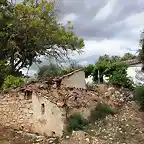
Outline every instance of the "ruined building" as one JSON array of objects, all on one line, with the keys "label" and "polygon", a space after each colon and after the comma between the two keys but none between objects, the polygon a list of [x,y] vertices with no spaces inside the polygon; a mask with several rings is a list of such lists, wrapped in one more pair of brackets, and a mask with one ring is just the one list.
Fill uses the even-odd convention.
[{"label": "ruined building", "polygon": [[52,79],[45,79],[45,81],[32,82],[21,88],[10,90],[6,93],[1,93],[0,100],[0,125],[11,127],[15,129],[29,132],[42,134],[47,136],[51,136],[53,135],[58,136],[62,136],[63,132],[65,128],[66,120],[69,115],[75,112],[81,112],[84,117],[88,117],[90,112],[88,109],[94,106],[97,101],[96,97],[98,96],[97,92],[93,92],[86,90],[85,75],[84,70],[80,69],[82,70],[77,70],[73,72],[58,78]]}]

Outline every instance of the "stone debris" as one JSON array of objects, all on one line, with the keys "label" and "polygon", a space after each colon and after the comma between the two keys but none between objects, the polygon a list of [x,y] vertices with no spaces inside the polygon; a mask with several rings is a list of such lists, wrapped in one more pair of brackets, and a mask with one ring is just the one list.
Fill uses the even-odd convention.
[{"label": "stone debris", "polygon": [[[97,121],[94,125],[90,125],[88,130],[86,132],[80,131],[74,131],[71,136],[68,135],[63,138],[39,136],[38,135],[25,132],[22,130],[18,132],[14,131],[12,136],[8,134],[11,132],[5,133],[9,139],[10,143],[8,144],[17,144],[18,140],[22,144],[80,144],[144,144],[144,119],[141,118],[144,117],[144,114],[138,111],[138,107],[133,100],[132,102],[133,97],[132,92],[126,89],[122,88],[116,88],[105,85],[94,86],[91,90],[87,90],[71,88],[55,89],[57,88],[47,90],[42,86],[39,87],[41,88],[36,90],[42,93],[40,94],[45,96],[49,99],[55,103],[55,105],[62,108],[62,107],[66,106],[70,108],[69,115],[76,112],[80,112],[84,117],[88,117],[90,110],[100,102],[105,103],[112,107],[113,109],[117,109],[118,113],[113,116],[109,115],[103,120]],[[7,116],[7,108],[0,106],[3,112],[3,117]],[[27,106],[29,116],[32,113],[31,106],[28,104]],[[19,118],[22,122],[24,118],[19,109],[18,113],[20,111]],[[25,103],[25,100],[19,100],[19,105],[16,105],[18,108],[21,103]],[[9,123],[13,123],[18,119],[14,119]],[[3,101],[5,102],[1,105],[7,105],[7,101]],[[21,121],[21,127],[25,127],[25,126]],[[54,93],[56,97],[52,97],[52,93]],[[9,97],[12,103],[13,97]],[[25,109],[24,113],[27,113],[27,110]],[[1,137],[5,135],[0,134]],[[0,130],[2,134],[2,132],[4,131]],[[10,126],[8,122],[8,126]]]},{"label": "stone debris", "polygon": [[91,136],[86,133],[82,131],[73,131],[72,136],[71,135],[70,139],[63,140],[61,143],[62,144],[90,144],[91,142],[90,137]]}]

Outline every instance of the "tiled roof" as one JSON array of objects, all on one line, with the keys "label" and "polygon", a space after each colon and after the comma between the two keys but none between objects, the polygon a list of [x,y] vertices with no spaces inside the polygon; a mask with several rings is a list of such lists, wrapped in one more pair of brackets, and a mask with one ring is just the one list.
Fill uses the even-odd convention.
[{"label": "tiled roof", "polygon": [[140,64],[141,63],[140,60],[136,59],[134,59],[125,61],[127,63],[125,64],[131,65]]}]

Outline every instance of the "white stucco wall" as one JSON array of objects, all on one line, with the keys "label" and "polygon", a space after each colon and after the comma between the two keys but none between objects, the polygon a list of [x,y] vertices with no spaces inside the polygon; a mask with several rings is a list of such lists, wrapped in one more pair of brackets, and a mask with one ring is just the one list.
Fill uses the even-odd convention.
[{"label": "white stucco wall", "polygon": [[79,71],[70,76],[63,78],[61,84],[62,85],[66,87],[70,87],[81,88],[86,89],[85,74],[86,73],[82,70],[83,71]]},{"label": "white stucco wall", "polygon": [[136,65],[135,65],[128,67],[127,72],[128,77],[132,77],[131,78],[135,84],[139,84],[139,83],[143,84],[144,82],[144,73],[141,72],[142,64],[138,64]]},{"label": "white stucco wall", "polygon": [[[54,133],[57,136],[62,136],[64,128],[64,118],[63,114],[64,114],[62,109],[57,107],[57,106],[45,98],[36,96],[36,94],[33,94],[32,97],[33,114],[32,117],[32,131],[49,136],[53,135]],[[42,115],[42,104],[44,104],[44,112]]]},{"label": "white stucco wall", "polygon": [[91,85],[94,83],[93,78],[93,76],[89,75],[86,79],[85,77],[86,84]]}]

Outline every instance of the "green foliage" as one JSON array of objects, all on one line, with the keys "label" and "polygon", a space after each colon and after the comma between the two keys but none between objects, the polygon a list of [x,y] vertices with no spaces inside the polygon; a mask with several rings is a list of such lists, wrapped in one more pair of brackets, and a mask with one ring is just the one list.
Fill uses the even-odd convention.
[{"label": "green foliage", "polygon": [[110,61],[98,61],[95,66],[94,70],[93,71],[93,77],[94,79],[92,80],[97,81],[98,79],[98,71],[99,69],[100,81],[101,82],[103,82],[103,75],[107,76],[108,78],[109,76],[109,83],[116,85],[122,86],[126,88],[133,89],[133,83],[130,79],[130,78],[127,77],[127,70],[128,66],[125,62],[121,61],[112,62]]},{"label": "green foliage", "polygon": [[84,71],[85,69],[85,75],[86,79],[89,75],[91,75],[94,69],[95,65],[91,64],[90,64],[86,67],[85,67]]},{"label": "green foliage", "polygon": [[[91,64],[86,67],[85,69],[86,77],[91,74],[93,75],[94,79],[94,81],[98,81],[98,71],[99,69],[100,78],[100,82],[103,82],[103,75],[106,74],[104,75],[109,76],[112,74],[112,70],[113,72],[116,68],[117,67],[121,65],[122,66],[126,67],[123,63],[122,65],[122,61],[128,60],[136,58],[136,56],[130,53],[125,53],[123,57],[117,56],[111,56],[110,58],[110,56],[106,54],[102,56],[101,55],[95,65],[91,65]],[[118,62],[118,66],[117,64]]]},{"label": "green foliage", "polygon": [[80,130],[84,130],[85,128],[88,124],[88,120],[87,120],[80,115],[79,113],[74,113],[76,114],[71,115],[68,120],[68,124],[67,128],[68,132],[72,132],[73,130],[76,131]]},{"label": "green foliage", "polygon": [[98,61],[95,65],[94,69],[92,73],[93,79],[95,82],[98,80],[98,70],[99,72],[100,78],[100,82],[103,82],[103,76],[105,71],[109,66],[110,62],[104,61]]},{"label": "green foliage", "polygon": [[51,77],[60,76],[62,72],[62,69],[58,66],[54,64],[48,64],[50,65],[45,65],[40,68],[38,72],[38,77]]},{"label": "green foliage", "polygon": [[0,60],[0,76],[2,76],[4,78],[8,75],[10,74],[10,67],[6,61],[4,60]]},{"label": "green foliage", "polygon": [[127,77],[127,69],[128,67],[126,63],[122,62],[119,62],[115,63],[111,64],[111,65],[108,70],[109,71],[107,71],[110,76],[109,79],[109,83],[116,85],[118,85],[122,86],[126,88],[133,89],[133,82],[129,79],[131,78]]},{"label": "green foliage", "polygon": [[111,60],[109,59],[111,59],[109,55],[105,54],[105,55],[99,57],[98,61],[101,62],[102,61],[106,61],[107,62]]},{"label": "green foliage", "polygon": [[136,56],[130,53],[125,53],[123,57],[120,59],[124,61],[134,59],[136,58]]},{"label": "green foliage", "polygon": [[98,79],[98,70],[99,72],[100,78],[100,82],[103,82],[103,75],[110,76],[112,73],[116,68],[115,64],[120,62],[120,58],[118,56],[114,56],[110,57],[107,55],[102,56],[100,57],[98,62],[96,62],[95,66],[92,73],[93,73],[93,77],[94,79],[92,80],[97,81]]},{"label": "green foliage", "polygon": [[92,123],[98,120],[102,120],[103,119],[108,115],[110,114],[113,115],[117,112],[108,106],[109,105],[99,103],[92,111],[91,109],[91,114],[89,118],[89,119]]},{"label": "green foliage", "polygon": [[101,61],[110,62],[112,63],[113,62],[121,61],[121,57],[119,56],[111,56],[110,58],[110,56],[106,54],[104,55],[99,57],[98,63],[99,62],[103,62]]},{"label": "green foliage", "polygon": [[3,88],[4,90],[10,88],[15,88],[23,85],[24,83],[25,82],[23,78],[20,78],[9,75],[9,76],[6,77],[4,81]]},{"label": "green foliage", "polygon": [[114,71],[113,74],[109,79],[109,83],[116,85],[123,86],[124,88],[133,89],[133,83],[130,79],[130,78],[127,77],[127,74],[125,74],[120,70],[118,71]]},{"label": "green foliage", "polygon": [[134,91],[134,98],[141,107],[141,109],[142,107],[144,111],[144,85],[139,85],[141,86],[137,86]]},{"label": "green foliage", "polygon": [[5,77],[9,75],[10,73],[10,68],[7,62],[3,60],[0,60],[0,88],[1,88],[4,82]]},{"label": "green foliage", "polygon": [[20,71],[22,68],[31,66],[34,63],[39,63],[40,61],[39,56],[43,55],[51,59],[54,59],[58,61],[63,60],[68,57],[68,53],[74,51],[80,52],[83,47],[84,47],[84,43],[83,39],[79,38],[75,35],[73,31],[73,27],[69,21],[65,28],[62,24],[57,21],[56,15],[55,2],[49,2],[46,0],[41,1],[33,0],[27,0],[22,3],[14,5],[11,12],[12,18],[0,31],[0,49],[5,56],[7,60],[9,60],[12,71]]},{"label": "green foliage", "polygon": [[4,28],[6,24],[9,24],[7,23],[11,20],[12,16],[12,12],[13,8],[11,3],[7,0],[0,0],[0,29]]},{"label": "green foliage", "polygon": [[37,75],[39,76],[37,77],[52,77],[61,76],[67,74],[76,69],[81,68],[81,66],[76,63],[72,61],[71,60],[69,66],[65,68],[56,64],[50,63],[49,65],[45,65],[41,67],[40,68]]},{"label": "green foliage", "polygon": [[100,56],[98,61],[99,61],[112,62],[110,63],[114,62],[116,62],[120,61],[118,62],[123,61],[134,59],[136,58],[136,56],[130,53],[125,53],[122,57],[118,56],[111,56],[110,58],[110,56],[106,54],[102,56]]}]

